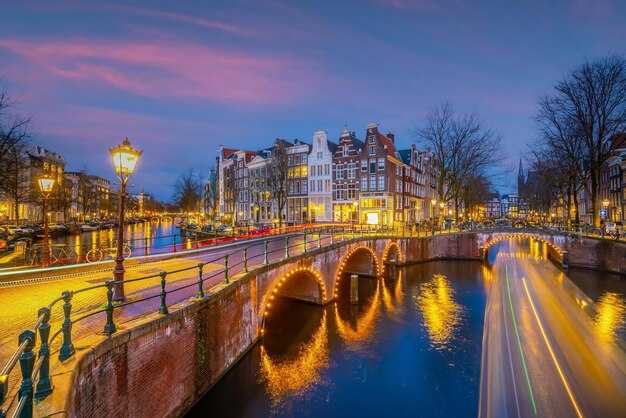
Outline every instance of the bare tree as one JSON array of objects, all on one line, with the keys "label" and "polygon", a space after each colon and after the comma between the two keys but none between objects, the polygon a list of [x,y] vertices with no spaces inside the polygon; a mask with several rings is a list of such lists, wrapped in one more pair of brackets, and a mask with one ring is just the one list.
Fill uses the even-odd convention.
[{"label": "bare tree", "polygon": [[467,213],[478,212],[478,208],[483,204],[487,195],[492,192],[492,186],[490,180],[486,176],[470,174],[463,179],[463,184],[461,188],[461,199]]},{"label": "bare tree", "polygon": [[31,182],[29,177],[30,161],[26,154],[24,146],[20,144],[15,144],[5,155],[2,168],[3,180],[0,186],[0,193],[13,203],[14,207],[14,214],[16,222],[19,226],[19,209],[20,205],[30,200],[33,191]]},{"label": "bare tree", "polygon": [[83,217],[85,217],[90,214],[93,208],[96,201],[96,187],[89,175],[83,170],[79,173],[78,186],[78,191],[77,202],[80,206]]},{"label": "bare tree", "polygon": [[[16,185],[22,181],[16,181],[16,176],[15,169],[22,167],[23,165],[20,159],[23,155],[23,151],[31,136],[30,129],[31,117],[22,115],[15,111],[15,101],[9,96],[6,86],[0,77],[0,172],[4,174],[0,176],[0,189],[6,189],[15,191]],[[10,196],[5,196],[13,201],[13,194]],[[16,208],[16,215],[19,210]],[[21,195],[21,191],[17,194]]]},{"label": "bare tree", "polygon": [[600,201],[599,196],[601,168],[611,156],[613,149],[612,140],[626,131],[626,60],[619,56],[609,56],[586,62],[572,71],[569,75],[555,86],[553,92],[540,99],[536,121],[543,136],[550,145],[567,156],[582,180],[582,187],[591,199],[593,215],[593,223],[596,227],[600,225]]},{"label": "bare tree", "polygon": [[283,213],[287,200],[287,188],[288,166],[287,147],[291,145],[290,143],[281,139],[277,139],[272,151],[272,156],[267,165],[267,185],[271,193],[272,197],[276,202],[278,211],[279,227],[282,227],[283,221]]},{"label": "bare tree", "polygon": [[[426,125],[422,128],[416,130],[416,134],[423,144],[432,150],[436,169],[436,188],[440,199],[444,202],[453,202],[455,213],[457,220],[462,199],[462,191],[466,178],[471,175],[477,175],[486,176],[489,169],[493,168],[500,160],[500,137],[491,130],[487,128],[479,116],[473,113],[467,114],[457,114],[449,103],[444,103],[428,111],[426,119]],[[439,223],[443,223],[443,213],[440,213]]]},{"label": "bare tree", "polygon": [[200,177],[195,173],[194,169],[189,169],[189,170],[181,174],[176,181],[174,185],[174,201],[183,212],[196,212],[201,205],[202,193],[202,183]]}]

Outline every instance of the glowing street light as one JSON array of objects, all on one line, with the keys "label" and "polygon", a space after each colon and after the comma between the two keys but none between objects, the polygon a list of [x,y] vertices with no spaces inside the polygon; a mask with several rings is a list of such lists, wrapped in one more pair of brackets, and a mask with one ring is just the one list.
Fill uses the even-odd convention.
[{"label": "glowing street light", "polygon": [[43,197],[43,206],[44,228],[44,234],[42,248],[42,266],[47,267],[50,263],[49,229],[48,210],[48,201],[54,185],[55,180],[46,176],[38,179],[39,187]]},{"label": "glowing street light", "polygon": [[125,269],[123,265],[124,260],[123,253],[124,231],[124,219],[126,192],[126,187],[128,180],[134,172],[143,151],[139,151],[131,147],[127,137],[120,145],[114,148],[110,148],[110,152],[116,173],[121,182],[120,195],[120,205],[119,222],[117,242],[117,251],[115,261],[115,266],[113,273],[115,283],[113,299],[119,301],[125,299],[124,286],[123,284]]}]

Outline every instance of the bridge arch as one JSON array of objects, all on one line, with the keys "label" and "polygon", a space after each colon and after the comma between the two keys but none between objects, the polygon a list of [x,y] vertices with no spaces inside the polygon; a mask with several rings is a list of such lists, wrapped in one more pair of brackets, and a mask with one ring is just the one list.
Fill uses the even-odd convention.
[{"label": "bridge arch", "polygon": [[[323,279],[320,273],[314,268],[307,266],[300,266],[289,271],[282,276],[275,280],[270,289],[265,295],[261,305],[260,328],[261,336],[264,332],[265,320],[270,313],[274,299],[279,296],[322,304],[327,301],[326,287]],[[315,291],[311,288],[311,284],[315,287]]]},{"label": "bridge arch", "polygon": [[[373,273],[374,276],[378,276],[381,272],[381,268],[379,264],[378,259],[374,251],[368,246],[361,245],[351,248],[342,260],[335,276],[334,285],[334,297],[338,297],[339,282],[343,274],[344,273],[353,272],[358,273],[358,271],[350,270],[356,267],[361,268],[367,267],[369,272]],[[370,273],[362,272],[362,274],[368,274]]]},{"label": "bridge arch", "polygon": [[483,247],[486,252],[489,247],[501,241],[512,238],[526,238],[535,240],[546,244],[552,249],[557,252],[559,256],[562,256],[564,250],[555,244],[550,240],[546,239],[540,235],[529,233],[519,232],[521,233],[507,233],[503,235],[491,236],[487,241]]},{"label": "bridge arch", "polygon": [[385,264],[389,262],[390,260],[394,259],[398,262],[402,262],[403,259],[399,245],[394,241],[390,241],[386,246],[383,252],[381,269],[381,273],[384,273],[385,269]]}]

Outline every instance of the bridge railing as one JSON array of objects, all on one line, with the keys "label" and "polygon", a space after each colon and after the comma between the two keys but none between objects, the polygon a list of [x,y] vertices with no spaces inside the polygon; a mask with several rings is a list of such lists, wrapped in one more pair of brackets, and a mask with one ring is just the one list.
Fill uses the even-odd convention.
[{"label": "bridge railing", "polygon": [[[75,355],[74,342],[78,336],[93,334],[96,330],[109,337],[117,332],[119,322],[155,311],[162,315],[167,315],[171,306],[189,297],[199,300],[210,296],[216,286],[229,283],[234,278],[255,268],[341,242],[350,241],[364,237],[404,237],[415,236],[417,231],[407,227],[376,228],[369,226],[356,225],[351,227],[328,226],[301,230],[278,236],[272,236],[202,262],[196,263],[191,259],[180,259],[192,264],[179,269],[158,272],[117,282],[112,279],[77,290],[67,290],[47,305],[39,309],[33,327],[19,334],[17,348],[0,373],[0,418],[4,418],[9,408],[13,408],[13,417],[31,417],[33,413],[33,402],[44,398],[53,392],[50,373],[50,363],[51,353],[55,353],[61,362]],[[17,392],[17,398],[10,396],[10,378],[17,374],[15,367],[19,362],[21,373],[21,382]],[[126,287],[128,298],[120,302],[113,301],[114,287],[121,284]],[[124,308],[141,303],[141,308],[125,317]],[[16,399],[17,403],[14,408],[4,403]],[[172,295],[183,295],[173,300]],[[52,327],[57,330],[51,335]],[[37,332],[40,340],[37,345]]]}]

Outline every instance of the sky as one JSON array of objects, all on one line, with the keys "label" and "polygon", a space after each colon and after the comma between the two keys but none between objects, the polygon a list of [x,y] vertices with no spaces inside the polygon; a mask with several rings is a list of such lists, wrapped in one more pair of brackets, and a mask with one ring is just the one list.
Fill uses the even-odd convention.
[{"label": "sky", "polygon": [[0,17],[0,74],[11,95],[18,100],[18,110],[33,115],[33,142],[63,154],[69,171],[84,170],[114,180],[108,149],[128,137],[133,145],[144,151],[132,183],[163,200],[171,200],[175,179],[190,167],[206,176],[215,159],[219,145],[252,150],[270,146],[277,137],[310,141],[313,132],[323,129],[336,141],[344,124],[363,139],[366,124],[376,121],[383,133],[393,132],[401,148],[417,142],[414,133],[429,109],[447,100],[460,112],[477,112],[501,137],[506,158],[501,165],[513,171],[496,186],[503,193],[515,191],[518,160],[538,136],[533,120],[537,99],[584,60],[626,51],[626,2],[619,0],[502,0],[480,1],[452,0],[375,0],[293,1],[283,0],[179,1],[40,1],[3,1]]}]

